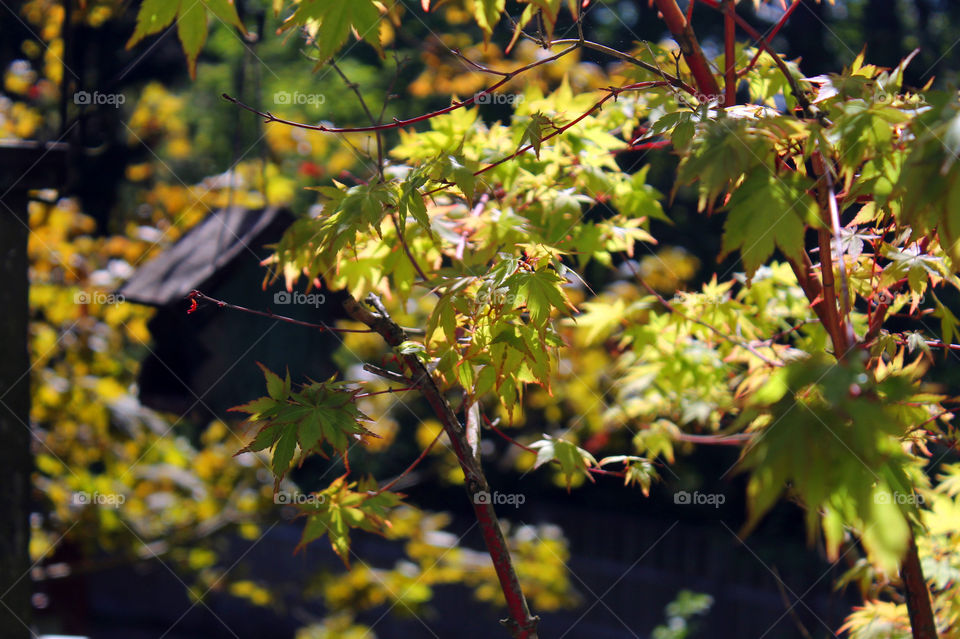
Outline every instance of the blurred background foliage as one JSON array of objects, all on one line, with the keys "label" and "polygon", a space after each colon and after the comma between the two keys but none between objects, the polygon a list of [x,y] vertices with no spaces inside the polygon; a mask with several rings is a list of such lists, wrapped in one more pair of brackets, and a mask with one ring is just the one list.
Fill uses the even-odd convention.
[{"label": "blurred background foliage", "polygon": [[[37,501],[30,555],[38,564],[36,606],[41,612],[52,604],[45,585],[123,562],[163,561],[183,577],[193,598],[223,591],[258,605],[286,611],[285,586],[251,580],[228,564],[230,539],[255,540],[290,509],[275,504],[266,458],[232,457],[245,442],[237,420],[198,424],[140,406],[136,384],[139,363],[152,347],[147,325],[153,310],[118,299],[113,292],[136,268],[171,245],[210,212],[231,204],[254,208],[281,204],[304,216],[316,202],[316,194],[303,187],[357,179],[375,165],[375,140],[367,134],[333,135],[262,123],[218,97],[225,92],[283,118],[348,126],[367,124],[349,85],[328,67],[314,73],[309,45],[296,35],[274,36],[279,24],[268,1],[237,0],[249,39],[215,22],[192,83],[174,34],[169,31],[128,51],[123,47],[133,30],[133,5],[119,0],[89,0],[68,5],[54,0],[27,0],[0,17],[3,82],[0,98],[0,139],[64,139],[86,149],[68,186],[36,193],[30,207],[32,407]],[[450,95],[466,97],[489,85],[489,76],[468,72],[448,48],[488,66],[531,62],[543,53],[526,40],[505,54],[506,42],[483,43],[482,34],[469,18],[469,0],[453,0],[396,28],[385,21],[380,36],[389,53],[382,59],[367,45],[353,46],[336,64],[372,106],[385,104],[385,118],[410,116],[447,105]],[[486,554],[460,547],[446,514],[403,508],[388,536],[403,546],[405,558],[385,569],[319,570],[302,595],[321,604],[328,617],[306,621],[297,639],[371,637],[356,614],[383,607],[412,612],[429,606],[432,588],[442,584],[465,583],[477,599],[497,605],[501,596]],[[908,84],[954,86],[960,69],[960,49],[954,47],[960,4],[943,0],[842,0],[804,7],[775,40],[776,48],[798,58],[807,76],[837,69],[859,53],[849,43],[866,42],[869,60],[892,66],[918,45],[922,53],[908,71]],[[581,444],[590,452],[605,449],[618,434],[592,406],[611,359],[603,324],[644,314],[641,291],[625,277],[608,285],[595,302],[620,305],[615,315],[598,306],[596,335],[579,330],[565,367],[553,396],[542,390],[530,392],[516,426],[532,419],[541,431],[582,417]],[[719,224],[696,216],[694,198],[682,188],[669,210],[673,225],[654,223],[664,246],[636,259],[645,280],[666,296],[701,287],[705,265],[714,266],[719,249]],[[562,530],[544,525],[511,527],[510,542],[531,607],[544,612],[576,604],[580,598],[565,566],[569,556]],[[921,539],[926,572],[948,589],[960,584],[956,529],[959,468],[954,465],[930,496],[930,534]],[[663,42],[663,27],[644,2],[594,3],[587,22],[591,39],[624,48],[637,39]],[[565,79],[573,93],[609,85],[617,67],[575,54],[536,69],[504,88],[504,93],[556,89]],[[359,408],[379,418],[372,452],[404,437],[407,453],[424,448],[439,432],[438,422],[416,420],[388,394],[366,397]],[[668,621],[654,637],[685,637],[710,600],[686,592],[667,613]],[[673,158],[661,152],[630,152],[616,158],[629,171],[648,164],[652,181],[666,194]],[[366,335],[350,335],[334,358],[345,371],[381,354],[377,341]],[[908,636],[895,626],[906,613],[891,603],[888,609],[856,612],[848,626],[887,615],[892,626],[870,636]],[[432,455],[431,475],[447,483],[461,482],[454,457],[440,445]],[[721,25],[716,16],[697,11],[694,18],[708,54],[718,52]],[[82,108],[71,97],[83,90],[124,96],[121,105]],[[534,454],[510,447],[498,471],[529,468]],[[641,446],[672,458],[670,438],[652,428]],[[286,490],[317,489],[324,473],[315,468],[284,485]],[[123,495],[121,508],[91,507],[76,495]],[[760,27],[777,19],[775,7],[762,5],[750,17]],[[493,103],[479,108],[486,121],[508,117],[510,108]],[[385,475],[402,470],[405,459],[370,468]],[[60,623],[69,626],[70,611],[56,610]],[[565,486],[560,473],[549,473],[555,487]],[[697,389],[711,388],[710,380],[696,380]],[[862,588],[873,583],[864,566]],[[411,309],[410,318],[423,317],[425,309]],[[296,95],[324,97],[298,103]],[[587,293],[571,290],[575,304]],[[387,387],[372,380],[371,392]]]}]

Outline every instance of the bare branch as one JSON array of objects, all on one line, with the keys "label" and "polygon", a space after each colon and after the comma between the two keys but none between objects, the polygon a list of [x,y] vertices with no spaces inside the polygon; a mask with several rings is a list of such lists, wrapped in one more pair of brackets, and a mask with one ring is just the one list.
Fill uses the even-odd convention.
[{"label": "bare branch", "polygon": [[481,97],[489,94],[504,85],[518,75],[531,69],[554,61],[578,49],[580,45],[574,45],[556,54],[538,60],[507,73],[501,80],[490,87],[466,99],[439,110],[419,116],[404,120],[396,119],[392,122],[383,124],[360,127],[330,127],[323,125],[310,125],[276,117],[272,113],[260,111],[225,93],[220,97],[242,108],[263,118],[265,122],[274,122],[293,127],[330,133],[354,133],[384,131],[408,126],[434,118],[473,104]]}]

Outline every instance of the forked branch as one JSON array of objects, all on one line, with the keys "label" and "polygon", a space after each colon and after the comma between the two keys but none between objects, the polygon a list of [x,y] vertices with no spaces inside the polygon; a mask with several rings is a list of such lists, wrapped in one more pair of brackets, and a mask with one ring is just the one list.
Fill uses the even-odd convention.
[{"label": "forked branch", "polygon": [[[539,618],[531,615],[523,593],[498,519],[490,500],[478,497],[482,493],[489,493],[489,487],[482,467],[474,456],[466,435],[466,430],[421,360],[414,354],[399,355],[410,372],[410,380],[428,402],[441,423],[464,474],[467,492],[506,600],[509,618],[503,622],[515,639],[536,639]],[[349,316],[378,333],[391,348],[396,348],[407,339],[402,328],[392,320],[377,297],[370,293],[366,302],[378,312],[373,312],[350,296],[344,303],[344,308]]]}]

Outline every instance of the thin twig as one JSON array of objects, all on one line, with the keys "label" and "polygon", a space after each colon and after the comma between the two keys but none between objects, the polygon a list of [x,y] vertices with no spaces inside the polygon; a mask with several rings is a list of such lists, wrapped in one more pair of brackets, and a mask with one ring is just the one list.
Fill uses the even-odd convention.
[{"label": "thin twig", "polygon": [[[804,117],[815,117],[826,124],[826,116],[813,107],[809,99],[799,85],[797,80],[790,71],[786,63],[770,46],[761,34],[742,18],[739,14],[733,13],[733,19],[750,37],[754,39],[761,48],[768,52],[776,65],[784,76],[791,88],[792,93],[803,111]],[[718,0],[698,0],[715,10],[722,11],[722,6]]]},{"label": "thin twig", "polygon": [[[734,13],[735,13],[735,0],[724,0],[723,10],[724,14],[724,99],[723,107],[730,107],[736,104],[737,75],[735,66],[736,62],[735,50],[736,40]],[[691,2],[691,6],[695,3]]]},{"label": "thin twig", "polygon": [[394,388],[378,391],[357,394],[353,396],[356,399],[368,397],[385,394],[409,391],[416,390],[416,387],[412,387],[398,388]]},{"label": "thin twig", "polygon": [[[508,435],[500,429],[484,415],[482,415],[483,419],[488,427],[505,440],[511,444],[522,449],[527,452],[537,454],[537,450],[523,444]],[[611,471],[598,468],[588,467],[587,471],[595,474],[608,476],[625,477],[625,471]],[[551,462],[559,465],[560,461],[552,458]]]},{"label": "thin twig", "polygon": [[708,96],[719,96],[719,87],[689,21],[684,15],[677,4],[676,0],[654,0],[664,22],[678,44],[689,69],[695,80],[699,93]]},{"label": "thin twig", "polygon": [[398,238],[403,249],[411,264],[424,282],[429,282],[429,279],[413,255],[400,228],[397,218],[391,210],[389,214],[397,232]]},{"label": "thin twig", "polygon": [[451,52],[460,59],[475,70],[485,73],[502,77],[509,75],[509,73],[488,68],[470,59],[461,53],[459,49],[451,49]]},{"label": "thin twig", "polygon": [[381,377],[385,379],[399,383],[408,384],[412,383],[411,379],[400,374],[369,364],[364,364],[363,369],[368,372]]},{"label": "thin twig", "polygon": [[578,44],[549,57],[543,58],[507,73],[503,79],[486,89],[466,99],[439,110],[404,120],[396,119],[389,123],[360,127],[331,127],[323,125],[311,125],[276,117],[271,113],[258,110],[225,93],[220,97],[242,108],[263,118],[265,122],[274,122],[293,127],[330,133],[359,133],[391,130],[408,126],[434,118],[473,104],[480,98],[491,93],[505,84],[518,75],[533,68],[555,61],[579,48]]},{"label": "thin twig", "polygon": [[743,433],[727,435],[701,435],[686,433],[673,434],[674,440],[698,444],[713,445],[721,445],[740,446],[747,443],[753,438],[752,434]]},{"label": "thin twig", "polygon": [[342,333],[369,333],[374,331],[367,329],[354,329],[333,327],[323,323],[311,323],[276,314],[271,311],[261,311],[225,302],[209,296],[198,290],[193,290],[185,297],[193,302],[187,313],[192,313],[197,309],[196,300],[209,301],[221,308],[226,308],[265,317],[283,322],[315,329],[315,330]]},{"label": "thin twig", "polygon": [[[684,91],[691,95],[697,95],[697,90],[685,82],[681,79],[662,70],[657,66],[646,62],[628,54],[599,43],[594,42],[587,40],[583,40],[582,46],[605,54],[616,58],[644,69],[661,77],[671,85]],[[576,43],[581,41],[574,39],[561,39],[552,41],[550,45],[558,45]]]},{"label": "thin twig", "polygon": [[[351,81],[334,61],[331,59],[329,63],[336,72],[343,80],[347,87],[351,89],[357,97],[360,104],[372,125],[376,126],[381,123],[374,117],[360,91],[357,83]],[[378,158],[378,172],[381,182],[383,179],[384,161],[382,131],[378,130],[375,133]]]},{"label": "thin twig", "polygon": [[[619,96],[623,92],[670,85],[665,81],[654,81],[637,83],[620,87],[609,87],[605,89],[608,93],[585,112],[567,124],[556,128],[549,134],[541,138],[541,143],[562,134],[601,108],[606,102]],[[529,150],[534,149],[533,143],[518,148],[515,152],[477,170],[472,174],[478,176],[502,164],[515,158]],[[424,195],[432,194],[443,190],[447,186],[442,186],[425,193]]]},{"label": "thin twig", "polygon": [[759,343],[764,346],[768,346],[777,340],[789,334],[798,330],[806,325],[814,323],[819,323],[819,320],[801,320],[795,325],[778,333]]},{"label": "thin twig", "polygon": [[[793,0],[792,4],[786,10],[774,27],[764,37],[764,41],[768,43],[773,39],[785,24],[796,8],[800,6],[802,0]],[[743,77],[755,67],[765,49],[758,45],[756,53],[747,66],[737,73],[738,77]]]},{"label": "thin twig", "polygon": [[377,490],[375,494],[379,494],[387,491],[395,485],[399,481],[406,476],[417,467],[430,452],[436,444],[446,432],[441,428],[431,442],[409,466],[395,478],[385,485]]},{"label": "thin twig", "polygon": [[781,579],[776,567],[770,569],[775,578],[776,585],[779,591],[782,600],[787,610],[804,639],[812,639],[810,634],[795,611],[796,603],[791,603],[788,598]]},{"label": "thin twig", "polygon": [[[826,324],[831,334],[835,354],[839,357],[846,353],[854,342],[849,324],[849,303],[844,308],[838,303],[833,268],[833,252],[832,243],[836,241],[838,253],[841,247],[838,233],[831,233],[832,217],[830,202],[834,196],[826,177],[829,172],[824,157],[817,151],[811,159],[818,180],[816,186],[817,197],[821,220],[824,226],[818,229],[818,237],[820,256],[820,268],[823,285],[823,293]],[[847,292],[845,286],[840,290],[846,299]],[[839,254],[838,259],[842,269],[843,256]],[[846,311],[841,318],[840,311],[841,307]]]}]

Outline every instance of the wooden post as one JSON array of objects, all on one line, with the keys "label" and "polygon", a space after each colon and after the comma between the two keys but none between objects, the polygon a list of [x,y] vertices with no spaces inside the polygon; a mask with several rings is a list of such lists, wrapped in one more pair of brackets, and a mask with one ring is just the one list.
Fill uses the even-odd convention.
[{"label": "wooden post", "polygon": [[31,638],[31,564],[28,551],[32,461],[31,450],[28,332],[28,270],[27,243],[29,232],[27,213],[28,190],[59,185],[58,174],[62,174],[65,146],[56,144],[43,145],[27,142],[1,142],[0,147],[0,289],[0,580],[0,634],[11,639]]}]

